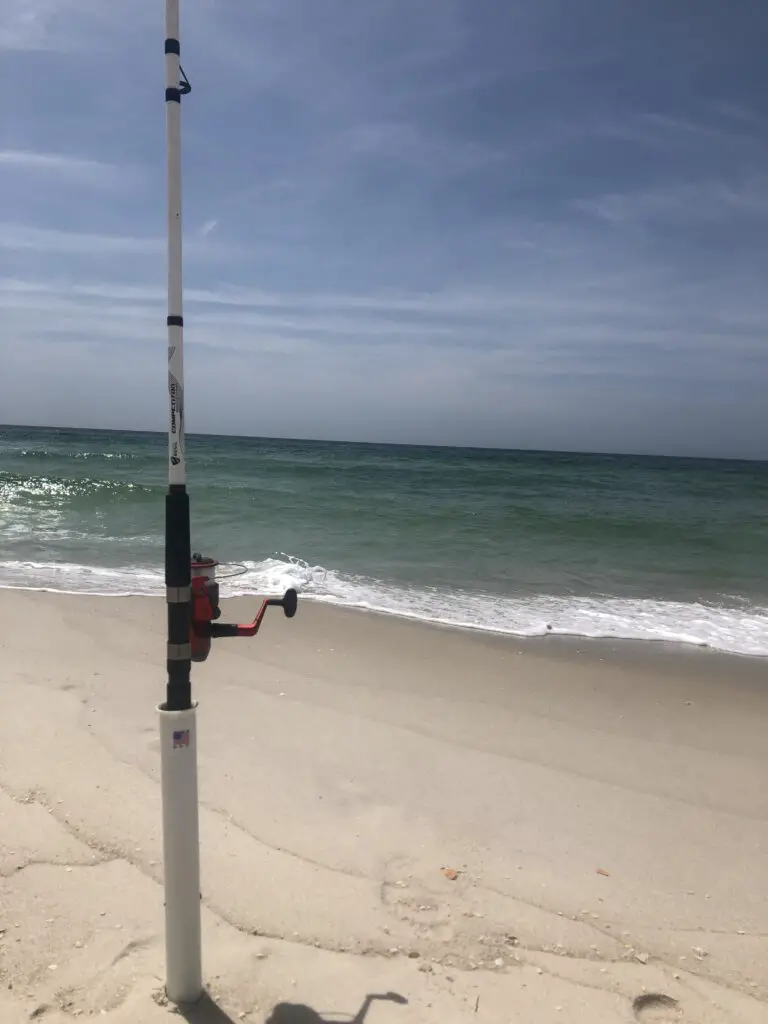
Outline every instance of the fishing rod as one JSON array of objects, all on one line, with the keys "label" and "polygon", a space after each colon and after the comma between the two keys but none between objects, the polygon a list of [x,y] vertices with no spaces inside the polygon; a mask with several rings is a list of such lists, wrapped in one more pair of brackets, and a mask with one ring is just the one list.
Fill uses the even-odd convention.
[{"label": "fishing rod", "polygon": [[180,0],[165,0],[165,95],[166,117],[168,303],[167,315],[169,420],[168,437],[168,490],[165,503],[165,574],[167,613],[167,699],[158,708],[160,730],[166,938],[166,994],[173,1003],[195,1003],[203,994],[201,939],[199,832],[196,741],[196,701],[192,699],[191,663],[207,660],[213,638],[255,636],[269,607],[280,606],[288,618],[296,614],[297,592],[289,588],[282,598],[266,598],[253,621],[244,625],[221,623],[215,559],[192,553],[189,497],[186,486],[183,323],[181,188],[181,99],[192,90],[180,63]]}]

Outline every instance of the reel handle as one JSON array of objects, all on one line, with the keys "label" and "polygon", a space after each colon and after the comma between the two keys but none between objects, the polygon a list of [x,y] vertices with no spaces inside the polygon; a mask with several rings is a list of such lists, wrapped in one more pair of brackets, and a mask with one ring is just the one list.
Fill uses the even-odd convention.
[{"label": "reel handle", "polygon": [[258,633],[268,607],[282,607],[286,618],[291,618],[295,616],[298,605],[298,596],[295,588],[289,588],[282,598],[269,598],[264,600],[253,622],[246,624],[210,623],[210,634],[211,638],[226,637],[252,637]]}]

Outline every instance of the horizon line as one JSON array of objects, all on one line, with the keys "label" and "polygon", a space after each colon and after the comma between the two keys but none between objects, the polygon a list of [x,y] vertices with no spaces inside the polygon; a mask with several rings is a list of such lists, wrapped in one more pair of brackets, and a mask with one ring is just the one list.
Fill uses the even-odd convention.
[{"label": "horizon line", "polygon": [[[434,449],[444,451],[491,452],[524,455],[573,455],[598,458],[615,457],[720,462],[737,462],[755,464],[768,464],[768,457],[688,455],[630,451],[594,451],[582,449],[559,449],[525,448],[483,445],[353,440],[345,438],[307,438],[270,435],[191,431],[185,434],[186,438],[224,438],[235,440],[320,444],[338,444],[374,447]],[[96,432],[120,434],[143,434],[167,438],[167,431],[158,429],[103,427],[82,427],[48,424],[0,423],[0,430],[7,429],[56,430],[78,432]]]}]

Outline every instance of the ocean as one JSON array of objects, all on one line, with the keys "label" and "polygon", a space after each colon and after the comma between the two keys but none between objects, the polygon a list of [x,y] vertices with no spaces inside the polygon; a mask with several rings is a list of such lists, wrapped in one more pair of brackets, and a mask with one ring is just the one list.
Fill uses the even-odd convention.
[{"label": "ocean", "polygon": [[[552,634],[677,642],[751,656],[768,656],[768,463],[439,448],[192,435],[186,439],[194,548],[239,567],[222,588],[222,596],[278,592],[292,584],[307,599],[524,637]],[[162,434],[0,426],[0,586],[107,595],[162,594],[166,438]]]}]

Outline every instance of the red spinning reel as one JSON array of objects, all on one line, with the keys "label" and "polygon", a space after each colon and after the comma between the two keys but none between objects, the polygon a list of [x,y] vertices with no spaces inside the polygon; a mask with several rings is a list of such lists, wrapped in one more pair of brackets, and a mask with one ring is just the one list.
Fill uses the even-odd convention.
[{"label": "red spinning reel", "polygon": [[291,618],[296,614],[298,602],[297,591],[292,588],[288,589],[282,598],[270,598],[263,601],[257,615],[251,623],[243,624],[217,623],[221,613],[219,602],[219,585],[216,579],[216,568],[219,563],[214,559],[194,553],[191,562],[192,618],[190,632],[192,661],[201,662],[206,660],[210,652],[212,639],[223,637],[251,637],[257,634],[267,610],[271,606],[281,606],[286,617]]}]

